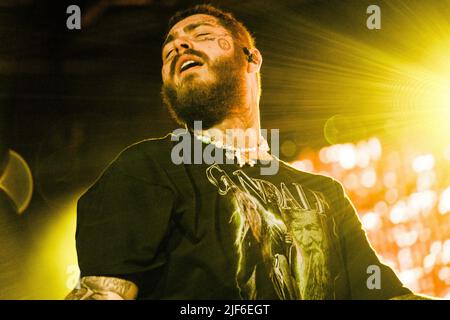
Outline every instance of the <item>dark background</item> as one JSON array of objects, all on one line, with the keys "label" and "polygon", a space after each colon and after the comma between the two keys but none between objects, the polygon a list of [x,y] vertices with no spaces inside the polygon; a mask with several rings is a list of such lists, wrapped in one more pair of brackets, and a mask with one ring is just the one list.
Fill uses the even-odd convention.
[{"label": "dark background", "polygon": [[[1,147],[7,145],[23,156],[31,167],[39,196],[61,192],[90,182],[119,151],[131,143],[145,138],[163,135],[177,127],[160,102],[161,68],[160,51],[168,19],[173,13],[198,1],[125,1],[53,1],[7,1],[0,4],[1,37],[0,58],[1,100],[3,124]],[[320,146],[326,143],[322,135],[324,121],[336,113],[354,112],[359,110],[350,104],[347,110],[333,104],[319,108],[298,101],[295,97],[302,94],[302,87],[293,87],[293,77],[297,75],[295,68],[288,69],[284,63],[294,56],[300,56],[306,59],[318,59],[318,52],[311,51],[306,36],[298,31],[299,27],[282,21],[285,16],[301,15],[357,36],[376,37],[365,28],[367,1],[259,1],[214,1],[219,7],[231,11],[246,24],[256,38],[258,47],[263,54],[264,62],[262,69],[263,93],[261,104],[262,128],[280,128],[282,136],[294,136],[298,145]],[[79,4],[83,17],[82,30],[68,30],[66,26],[66,7],[70,4]],[[362,13],[349,21],[349,10]]]}]

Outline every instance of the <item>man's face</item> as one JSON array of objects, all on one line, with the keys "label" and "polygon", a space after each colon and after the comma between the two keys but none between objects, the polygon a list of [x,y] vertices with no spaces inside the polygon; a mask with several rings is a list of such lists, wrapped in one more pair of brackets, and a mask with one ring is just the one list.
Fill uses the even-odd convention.
[{"label": "man's face", "polygon": [[245,59],[242,50],[236,49],[232,36],[228,30],[221,26],[216,18],[205,14],[196,14],[179,21],[169,32],[162,49],[162,76],[163,82],[162,93],[164,101],[168,106],[170,111],[180,120],[190,125],[196,120],[203,120],[203,128],[207,129],[223,120],[233,112],[232,107],[240,106],[245,99],[244,78]]},{"label": "man's face", "polygon": [[322,229],[321,229],[319,220],[317,214],[314,212],[305,211],[300,214],[300,217],[292,220],[291,227],[293,231],[293,236],[298,242],[301,246],[303,251],[309,252],[313,250],[320,250],[320,246],[322,245],[323,239]]},{"label": "man's face", "polygon": [[[208,82],[215,81],[214,73],[211,72],[211,67],[217,59],[229,57],[233,57],[234,47],[233,39],[229,31],[220,25],[215,17],[203,14],[197,14],[186,18],[172,27],[163,45],[162,54],[162,62],[163,60],[162,73],[163,83],[179,86],[184,82],[191,81],[199,81]],[[187,65],[182,68],[184,63],[190,61],[196,62],[190,67]],[[199,52],[188,54],[192,50]]]}]

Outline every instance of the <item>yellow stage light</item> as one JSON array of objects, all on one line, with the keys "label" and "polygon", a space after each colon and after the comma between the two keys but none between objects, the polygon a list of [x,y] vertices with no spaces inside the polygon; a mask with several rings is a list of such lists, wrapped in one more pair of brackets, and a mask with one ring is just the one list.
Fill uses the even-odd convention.
[{"label": "yellow stage light", "polygon": [[28,293],[32,298],[39,299],[62,299],[70,290],[74,288],[79,279],[79,272],[75,244],[76,214],[76,204],[79,194],[75,194],[68,199],[59,199],[57,206],[58,216],[53,218],[50,224],[36,235],[40,238],[32,249],[31,256],[27,263],[28,275]]}]

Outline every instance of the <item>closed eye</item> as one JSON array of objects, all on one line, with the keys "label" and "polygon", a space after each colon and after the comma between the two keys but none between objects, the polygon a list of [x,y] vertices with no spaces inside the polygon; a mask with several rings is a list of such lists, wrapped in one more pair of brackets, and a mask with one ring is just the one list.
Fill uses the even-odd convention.
[{"label": "closed eye", "polygon": [[167,59],[169,56],[173,51],[173,48],[172,50],[168,50],[170,51],[166,54],[165,58]]},{"label": "closed eye", "polygon": [[204,36],[210,35],[210,33],[201,33],[199,34],[198,34],[194,37],[198,38]]}]

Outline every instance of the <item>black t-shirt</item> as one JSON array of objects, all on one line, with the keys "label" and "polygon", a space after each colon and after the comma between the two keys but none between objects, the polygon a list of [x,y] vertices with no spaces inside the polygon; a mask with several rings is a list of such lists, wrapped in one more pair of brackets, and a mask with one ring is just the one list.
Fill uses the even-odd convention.
[{"label": "black t-shirt", "polygon": [[124,150],[111,164],[78,202],[76,242],[81,276],[113,276],[131,280],[139,286],[139,299],[386,299],[409,293],[390,268],[381,263],[369,244],[353,206],[345,195],[340,184],[331,178],[300,171],[277,159],[280,170],[274,175],[261,175],[261,165],[240,167],[236,164],[173,164],[171,153],[174,143],[169,136],[143,141]]}]

